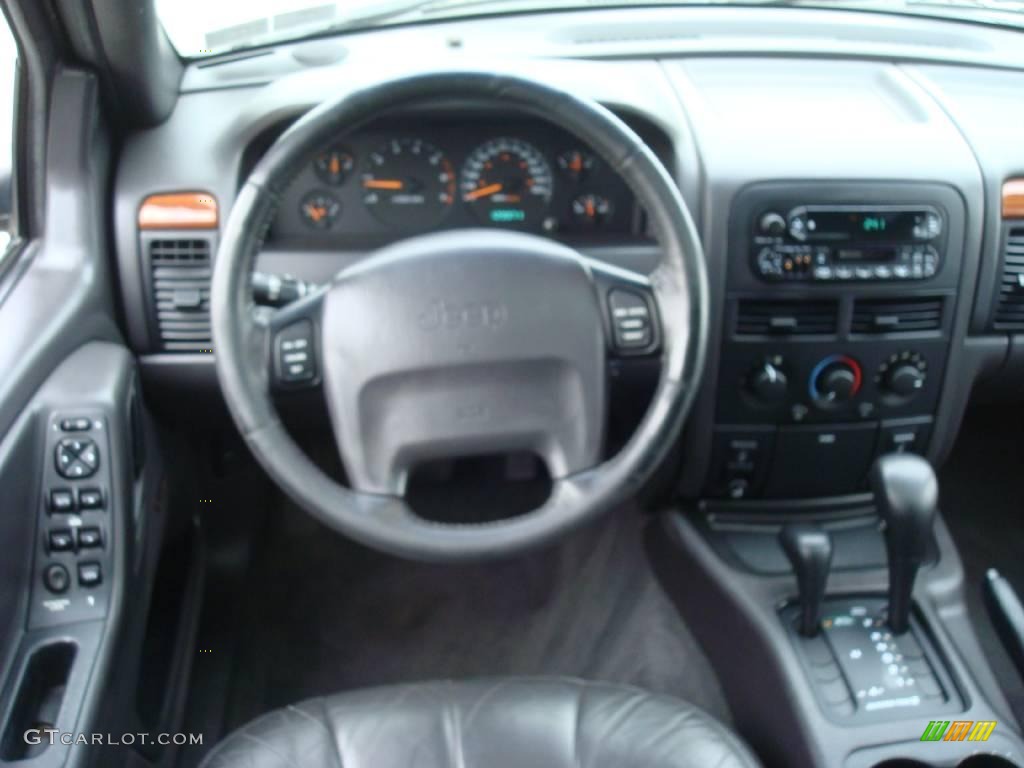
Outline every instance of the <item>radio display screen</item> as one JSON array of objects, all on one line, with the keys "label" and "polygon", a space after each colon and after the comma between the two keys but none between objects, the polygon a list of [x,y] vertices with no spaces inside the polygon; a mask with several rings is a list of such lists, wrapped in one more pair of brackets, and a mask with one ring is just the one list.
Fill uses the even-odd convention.
[{"label": "radio display screen", "polygon": [[882,263],[896,261],[899,256],[899,249],[895,247],[885,247],[876,247],[846,248],[839,247],[834,250],[835,256],[837,262],[863,262]]},{"label": "radio display screen", "polygon": [[920,226],[925,213],[917,211],[836,211],[810,211],[807,216],[807,228],[810,235],[815,239],[854,240],[869,241],[904,241],[914,239],[915,226]]}]

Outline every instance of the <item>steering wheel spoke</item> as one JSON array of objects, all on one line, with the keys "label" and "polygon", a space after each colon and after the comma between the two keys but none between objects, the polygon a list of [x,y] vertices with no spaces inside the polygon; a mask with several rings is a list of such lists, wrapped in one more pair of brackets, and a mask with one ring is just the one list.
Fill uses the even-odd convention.
[{"label": "steering wheel spoke", "polygon": [[290,391],[315,388],[322,385],[322,352],[320,342],[324,300],[327,288],[321,288],[301,299],[273,312],[268,323],[269,357],[269,375],[272,388],[278,391]]}]

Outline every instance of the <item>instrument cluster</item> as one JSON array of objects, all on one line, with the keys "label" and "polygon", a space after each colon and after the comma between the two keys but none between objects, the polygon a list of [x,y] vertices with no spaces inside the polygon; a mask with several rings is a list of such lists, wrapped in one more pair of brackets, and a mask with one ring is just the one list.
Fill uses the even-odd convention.
[{"label": "instrument cluster", "polygon": [[476,118],[394,118],[345,137],[322,149],[296,178],[284,196],[270,235],[271,240],[331,247],[368,247],[435,230],[479,226],[519,230],[571,241],[635,241],[644,239],[644,214],[622,179],[592,150],[561,129],[537,119],[486,117]]}]

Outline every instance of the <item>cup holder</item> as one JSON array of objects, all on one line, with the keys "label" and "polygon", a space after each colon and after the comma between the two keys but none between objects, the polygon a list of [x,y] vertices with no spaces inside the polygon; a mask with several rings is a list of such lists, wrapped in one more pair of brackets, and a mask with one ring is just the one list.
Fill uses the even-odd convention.
[{"label": "cup holder", "polygon": [[997,755],[987,755],[980,754],[973,755],[958,763],[957,768],[1022,768],[1019,764]]}]

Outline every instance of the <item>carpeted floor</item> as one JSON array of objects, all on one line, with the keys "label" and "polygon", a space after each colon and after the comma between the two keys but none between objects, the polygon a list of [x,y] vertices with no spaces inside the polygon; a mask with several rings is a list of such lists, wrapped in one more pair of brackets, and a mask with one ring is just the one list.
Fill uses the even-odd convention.
[{"label": "carpeted floor", "polygon": [[273,515],[255,556],[241,614],[225,725],[228,730],[267,710],[321,694],[401,681],[525,674],[555,674],[629,683],[682,697],[727,722],[730,718],[725,700],[707,660],[654,579],[644,555],[642,537],[644,520],[637,510],[624,508],[552,549],[502,562],[455,566],[423,565],[386,557],[356,546],[320,526],[304,513],[289,505]]}]

